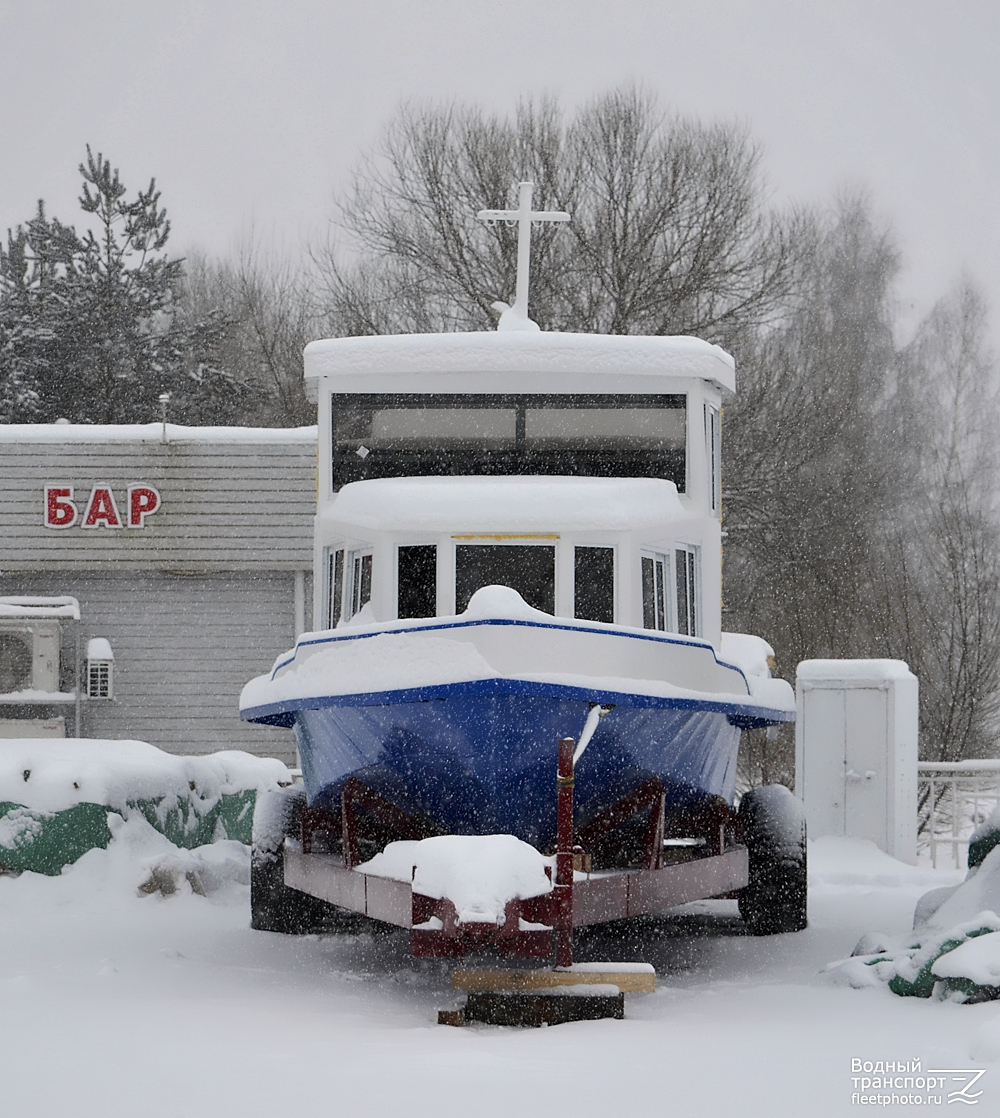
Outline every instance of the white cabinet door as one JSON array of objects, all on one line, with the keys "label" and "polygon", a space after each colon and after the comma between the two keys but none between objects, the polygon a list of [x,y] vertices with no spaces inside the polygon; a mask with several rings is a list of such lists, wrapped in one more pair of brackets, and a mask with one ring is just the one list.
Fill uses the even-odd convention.
[{"label": "white cabinet door", "polygon": [[815,688],[805,692],[803,707],[803,729],[809,748],[803,760],[804,776],[804,800],[807,812],[807,825],[811,836],[844,835],[846,822],[845,786],[846,728],[846,692],[840,689]]},{"label": "white cabinet door", "polygon": [[889,816],[886,746],[888,739],[888,690],[873,688],[852,688],[845,691],[846,704],[845,798],[846,802],[845,833],[855,838],[870,839],[886,850],[887,820]]}]

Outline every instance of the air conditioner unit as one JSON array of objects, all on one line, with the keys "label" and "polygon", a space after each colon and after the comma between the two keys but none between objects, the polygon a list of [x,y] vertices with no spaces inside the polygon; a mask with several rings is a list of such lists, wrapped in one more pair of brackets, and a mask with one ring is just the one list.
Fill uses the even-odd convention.
[{"label": "air conditioner unit", "polygon": [[44,719],[27,718],[23,719],[8,719],[0,718],[0,739],[37,738],[65,738],[65,717],[59,717]]},{"label": "air conditioner unit", "polygon": [[61,640],[61,628],[59,622],[33,619],[0,619],[0,695],[29,691],[54,693],[59,691],[59,667]]}]

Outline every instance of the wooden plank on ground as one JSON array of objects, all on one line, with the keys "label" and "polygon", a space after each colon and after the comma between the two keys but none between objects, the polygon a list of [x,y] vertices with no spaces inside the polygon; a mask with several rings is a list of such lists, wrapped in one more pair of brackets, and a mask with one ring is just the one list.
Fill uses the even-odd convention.
[{"label": "wooden plank on ground", "polygon": [[452,975],[452,989],[468,991],[506,991],[539,990],[558,986],[581,985],[613,985],[624,993],[647,993],[655,991],[655,971],[647,964],[636,964],[643,969],[617,969],[628,964],[611,964],[607,970],[597,969],[601,964],[587,964],[585,969],[535,970],[473,969],[457,968]]}]

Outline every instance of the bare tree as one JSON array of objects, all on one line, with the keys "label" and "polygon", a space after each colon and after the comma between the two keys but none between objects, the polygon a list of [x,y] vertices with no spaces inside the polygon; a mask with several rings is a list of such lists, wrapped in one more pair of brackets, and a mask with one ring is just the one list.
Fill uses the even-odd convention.
[{"label": "bare tree", "polygon": [[869,654],[883,623],[884,604],[872,587],[873,572],[878,570],[884,524],[897,500],[899,442],[887,420],[887,405],[896,359],[892,333],[891,284],[897,268],[897,252],[887,232],[877,227],[863,198],[843,200],[817,233],[799,306],[779,328],[742,334],[734,346],[738,359],[740,394],[726,410],[725,512],[727,533],[725,597],[729,627],[763,632],[775,647],[783,672],[789,676],[800,659],[819,656],[861,656]]},{"label": "bare tree", "polygon": [[[876,225],[863,198],[842,202],[817,243],[801,306],[779,328],[740,337],[740,395],[727,410],[725,595],[728,627],[763,632],[777,649],[779,671],[789,679],[802,658],[885,656],[905,659],[921,680],[921,753],[926,759],[952,760],[993,754],[1000,713],[1000,530],[997,523],[994,436],[998,421],[994,367],[985,347],[985,309],[981,296],[967,281],[934,308],[911,345],[900,351],[894,343],[892,286],[899,256],[887,232]],[[766,771],[791,773],[791,735],[748,738],[741,761],[743,779],[749,782]]]},{"label": "bare tree", "polygon": [[224,338],[220,344],[222,364],[254,389],[244,404],[242,422],[254,424],[288,426],[315,422],[315,405],[307,399],[302,371],[302,352],[306,344],[324,331],[314,315],[303,271],[288,260],[267,254],[251,243],[240,250],[235,264],[213,262],[196,255],[189,259],[180,313],[195,320],[213,314],[225,322]]},{"label": "bare tree", "polygon": [[490,328],[495,323],[494,300],[510,297],[515,285],[516,231],[501,224],[488,228],[474,219],[478,209],[505,205],[518,180],[534,181],[539,205],[571,212],[568,226],[540,228],[532,240],[533,274],[530,312],[545,328],[613,333],[694,333],[714,340],[773,317],[794,289],[804,215],[768,211],[759,147],[740,124],[705,124],[662,113],[650,93],[624,88],[601,97],[566,120],[554,101],[522,102],[513,119],[489,115],[474,107],[405,107],[388,126],[376,150],[363,159],[340,206],[338,225],[344,239],[318,254],[331,324],[342,334]]},{"label": "bare tree", "polygon": [[963,279],[954,293],[934,306],[903,358],[899,395],[909,406],[914,473],[920,481],[898,533],[895,595],[895,626],[906,657],[921,680],[922,755],[929,760],[953,760],[994,755],[1000,719],[1000,529],[997,522],[995,434],[1000,416],[996,393],[996,369],[985,345],[986,313],[983,297],[971,282]]}]

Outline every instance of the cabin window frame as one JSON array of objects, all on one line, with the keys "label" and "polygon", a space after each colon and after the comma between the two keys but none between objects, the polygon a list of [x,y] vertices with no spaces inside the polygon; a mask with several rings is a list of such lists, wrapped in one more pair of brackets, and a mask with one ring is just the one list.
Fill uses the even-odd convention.
[{"label": "cabin window frame", "polygon": [[611,618],[609,623],[613,624],[618,622],[618,596],[619,562],[618,548],[615,544],[607,543],[592,543],[575,541],[567,546],[571,547],[573,580],[572,591],[572,615],[574,619],[587,620],[594,620],[583,617],[577,613],[577,550],[590,550],[599,549],[611,552],[612,565]]},{"label": "cabin window frame", "polygon": [[425,539],[394,544],[394,571],[396,618],[410,621],[410,617],[402,617],[399,611],[400,599],[400,552],[404,549],[414,547],[432,548],[434,552],[434,574],[432,595],[433,601],[433,609],[430,614],[418,616],[438,616],[438,590],[439,572],[441,560],[441,549],[438,541]]},{"label": "cabin window frame", "polygon": [[[353,548],[346,548],[345,553],[341,621],[348,621],[359,613],[372,599],[374,567],[374,548],[370,545],[360,545]],[[363,596],[367,589],[367,597]]]},{"label": "cabin window frame", "polygon": [[[688,492],[690,476],[690,401],[685,393],[336,393],[330,393],[330,421],[331,489],[335,494],[342,485],[372,477],[435,476],[530,476],[542,473],[550,476],[655,477],[673,481],[680,493]],[[461,464],[468,468],[428,473],[419,459],[424,451],[413,449],[414,472],[366,473],[362,466],[374,452],[365,447],[338,450],[338,408],[349,406],[364,408],[510,410],[515,412],[514,444],[498,448],[478,458],[475,451],[456,450],[456,457],[467,455]],[[676,446],[654,459],[665,466],[658,474],[646,471],[581,473],[576,467],[578,461],[588,466],[600,461],[601,450],[595,447],[547,451],[532,450],[526,435],[527,419],[529,411],[559,409],[579,410],[632,409],[680,411],[684,431]],[[558,467],[572,465],[572,469],[539,470],[539,457],[555,461]],[[647,462],[652,452],[646,449],[627,452],[634,462]],[[669,465],[667,455],[679,455],[679,467]],[[618,450],[616,465],[624,463],[626,452]]]},{"label": "cabin window frame", "polygon": [[346,567],[346,549],[344,543],[337,543],[323,548],[323,596],[324,610],[323,617],[325,629],[335,629],[343,617],[344,595],[343,588],[344,574]]},{"label": "cabin window frame", "polygon": [[722,485],[721,480],[722,466],[721,443],[721,408],[707,402],[704,406],[704,418],[706,454],[708,469],[709,504],[714,515],[721,520],[722,498]]},{"label": "cabin window frame", "polygon": [[481,547],[493,546],[512,547],[520,546],[547,547],[552,551],[553,563],[553,607],[552,616],[558,616],[558,607],[561,585],[559,566],[559,560],[561,540],[557,534],[524,535],[500,533],[495,535],[485,534],[456,535],[452,537],[453,566],[452,571],[452,587],[454,594],[454,606],[456,614],[462,612],[459,607],[459,549],[466,546]]},{"label": "cabin window frame", "polygon": [[[702,598],[701,549],[698,545],[687,543],[675,544],[673,570],[675,623],[674,631],[681,635],[700,636],[704,633]],[[684,573],[683,581],[681,577],[682,564]],[[682,593],[685,599],[682,604]]]},{"label": "cabin window frame", "polygon": [[[640,590],[642,606],[642,627],[651,631],[674,632],[672,604],[674,593],[674,587],[672,575],[673,565],[673,553],[668,550],[660,550],[653,548],[643,548],[640,557]],[[652,564],[648,569],[652,577],[652,598],[647,600],[647,563]]]}]

